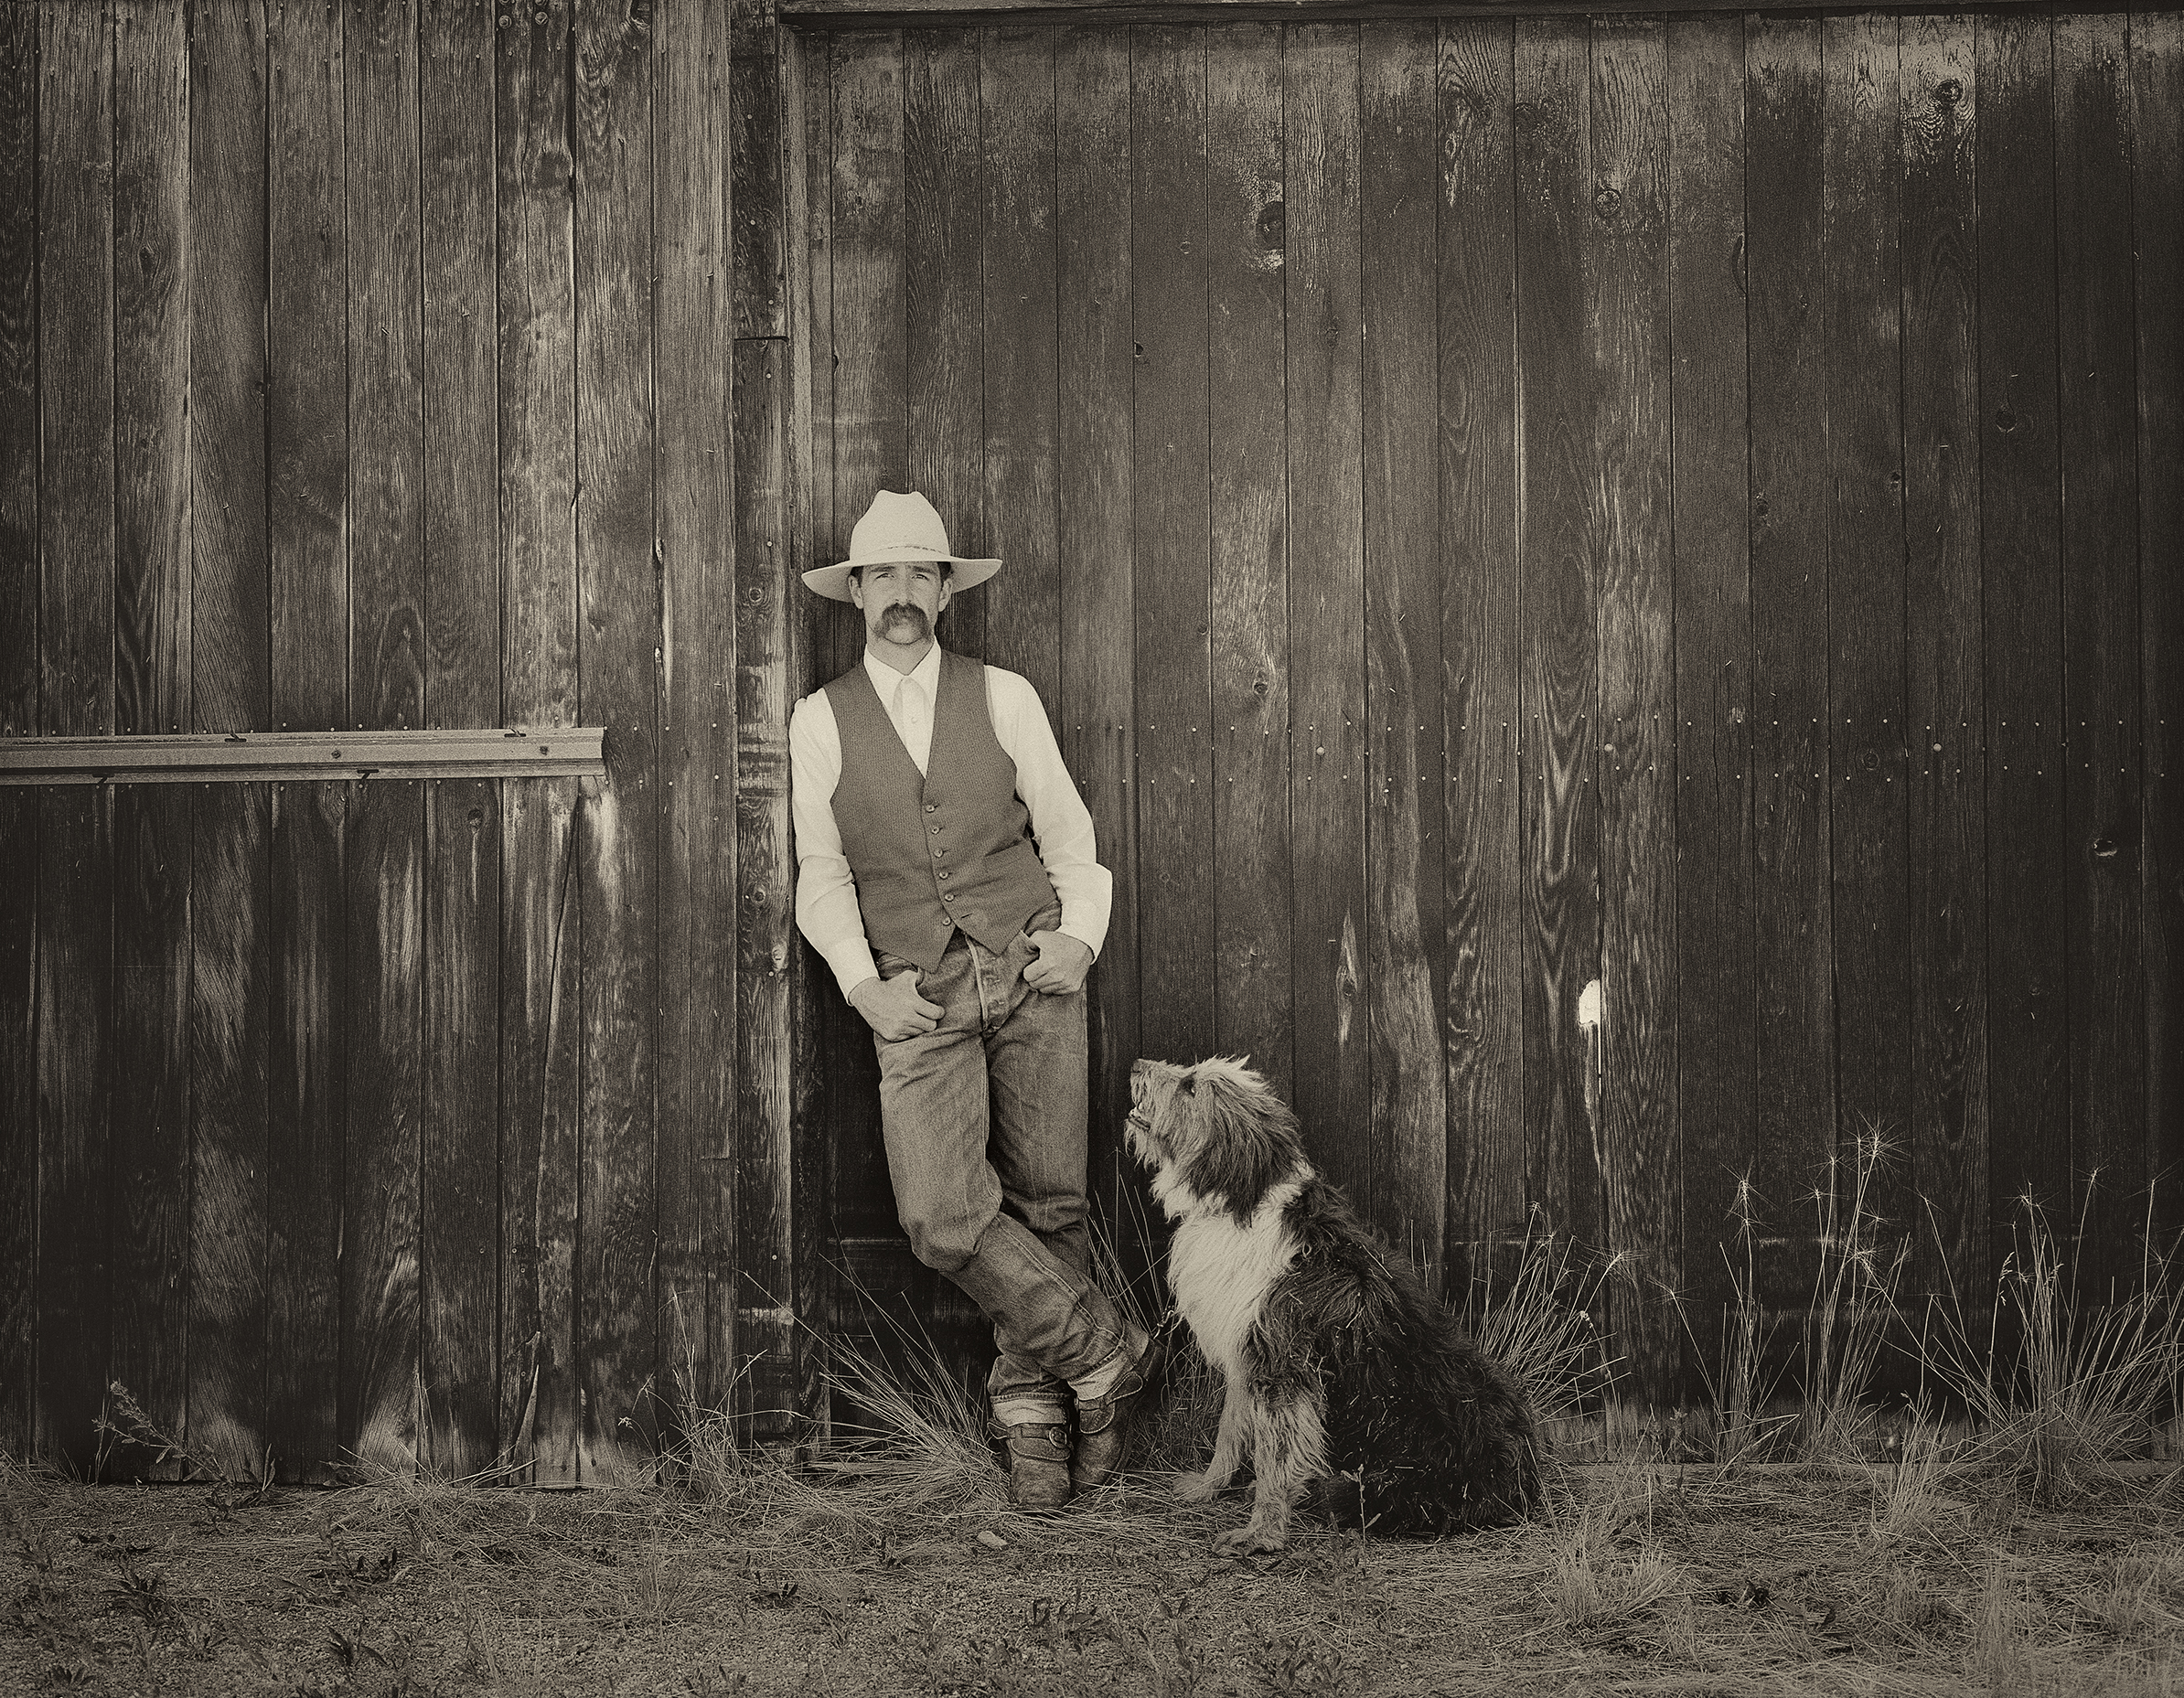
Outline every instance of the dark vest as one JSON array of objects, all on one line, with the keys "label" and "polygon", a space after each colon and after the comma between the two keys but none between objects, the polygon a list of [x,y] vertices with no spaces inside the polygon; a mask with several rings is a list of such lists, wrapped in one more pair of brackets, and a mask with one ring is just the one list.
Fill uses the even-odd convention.
[{"label": "dark vest", "polygon": [[958,925],[986,948],[999,953],[1055,894],[1030,834],[1029,812],[1016,792],[1016,767],[993,733],[980,662],[943,650],[927,770],[923,775],[898,736],[862,660],[825,687],[840,734],[842,770],[831,803],[870,944],[933,972]]}]

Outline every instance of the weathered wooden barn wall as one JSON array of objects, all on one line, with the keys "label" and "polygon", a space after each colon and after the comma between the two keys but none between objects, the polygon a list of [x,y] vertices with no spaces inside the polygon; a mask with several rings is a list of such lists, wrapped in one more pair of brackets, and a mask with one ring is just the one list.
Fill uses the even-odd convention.
[{"label": "weathered wooden barn wall", "polygon": [[[1815,1254],[1804,1194],[1868,1118],[1899,1144],[1884,1212],[1932,1199],[1942,1230],[1916,1280],[1979,1283],[2016,1191],[2058,1199],[2098,1165],[2092,1271],[2122,1269],[2139,1190],[2179,1152],[2179,600],[2184,59],[2178,14],[1634,17],[832,30],[716,0],[91,1],[0,13],[0,733],[605,724],[609,778],[0,790],[0,1447],[87,1461],[110,1381],[199,1450],[322,1479],[342,1457],[564,1483],[628,1475],[691,1401],[782,1424],[815,1400],[809,1333],[857,1312],[834,1263],[915,1308],[953,1349],[977,1329],[900,1247],[878,1153],[871,1050],[792,929],[784,742],[789,704],[853,658],[854,630],[796,587],[881,486],[923,488],[1006,571],[948,617],[947,638],[1037,682],[1104,835],[1119,899],[1095,993],[1099,1191],[1128,1222],[1114,1142],[1130,1058],[1248,1050],[1301,1103],[1316,1153],[1415,1254],[1460,1282],[1540,1220],[1683,1287],[1702,1328],[1724,1293],[1716,1242],[1739,1174],[1764,1199],[1767,1299],[1796,1308]],[[1645,1392],[1674,1387],[1679,1334],[1656,1303],[1623,1316]]]},{"label": "weathered wooden barn wall", "polygon": [[[1893,1149],[1873,1201],[1920,1243],[1912,1289],[1986,1288],[2020,1191],[2061,1208],[2099,1169],[2083,1258],[2089,1291],[2132,1273],[2148,1181],[2184,1155],[2179,1068],[2180,497],[2179,31],[2176,14],[1620,17],[854,31],[813,45],[808,154],[816,535],[839,551],[874,486],[925,489],[967,550],[1009,564],[942,620],[945,641],[1028,674],[1047,701],[1117,872],[1117,918],[1096,983],[1104,1157],[1112,1163],[1130,1058],[1248,1052],[1299,1104],[1311,1149],[1400,1243],[1460,1283],[1543,1226],[1622,1255],[1648,1301],[1614,1300],[1642,1390],[1673,1388],[1685,1330],[1659,1292],[1679,1290],[1711,1355],[1737,1184],[1755,1188],[1764,1300],[1803,1308],[1818,1259],[1812,1191],[1863,1127]],[[893,1234],[868,1042],[824,995],[833,1230],[872,1288],[921,1287]],[[816,677],[853,659],[854,620],[819,610]]]},{"label": "weathered wooden barn wall", "polygon": [[786,615],[787,385],[777,45],[771,12],[712,0],[626,3],[73,1],[0,16],[0,733],[605,724],[609,778],[0,790],[0,1447],[87,1460],[110,1380],[200,1452],[318,1478],[341,1458],[566,1482],[640,1468],[673,1407],[796,1404],[786,1204],[792,949],[783,757],[798,632]]}]

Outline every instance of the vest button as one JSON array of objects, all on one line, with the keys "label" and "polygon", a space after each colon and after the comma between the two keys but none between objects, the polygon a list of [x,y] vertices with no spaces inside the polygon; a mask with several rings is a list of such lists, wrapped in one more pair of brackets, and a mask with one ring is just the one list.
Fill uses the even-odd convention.
[{"label": "vest button", "polygon": [[949,876],[947,871],[943,870],[938,873],[938,878],[944,881]]},{"label": "vest button", "polygon": [[937,824],[928,827],[929,834],[937,835],[940,829]]},{"label": "vest button", "polygon": [[952,902],[957,899],[955,893],[950,892],[944,894],[944,902]]},{"label": "vest button", "polygon": [[929,812],[937,811],[937,805],[928,803],[925,805],[925,811]]}]

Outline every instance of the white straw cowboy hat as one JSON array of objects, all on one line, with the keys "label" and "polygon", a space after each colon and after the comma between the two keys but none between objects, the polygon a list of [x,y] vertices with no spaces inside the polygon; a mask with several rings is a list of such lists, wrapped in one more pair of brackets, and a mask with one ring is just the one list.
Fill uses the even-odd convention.
[{"label": "white straw cowboy hat", "polygon": [[809,569],[802,574],[805,584],[820,595],[845,603],[851,601],[850,576],[852,570],[869,565],[906,561],[948,561],[952,567],[947,582],[954,593],[980,585],[1001,568],[996,559],[965,559],[953,554],[942,518],[927,498],[918,493],[900,494],[882,489],[852,531],[850,559],[842,562]]}]

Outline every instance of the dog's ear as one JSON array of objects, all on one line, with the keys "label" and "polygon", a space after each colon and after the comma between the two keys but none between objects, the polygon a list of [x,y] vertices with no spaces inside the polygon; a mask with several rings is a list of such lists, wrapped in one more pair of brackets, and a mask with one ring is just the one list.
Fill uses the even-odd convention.
[{"label": "dog's ear", "polygon": [[1239,1221],[1248,1220],[1268,1191],[1289,1174],[1302,1156],[1293,1116],[1262,1078],[1235,1068],[1210,1068],[1195,1078],[1194,1103],[1197,1137],[1185,1178],[1201,1196],[1220,1195]]}]

